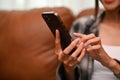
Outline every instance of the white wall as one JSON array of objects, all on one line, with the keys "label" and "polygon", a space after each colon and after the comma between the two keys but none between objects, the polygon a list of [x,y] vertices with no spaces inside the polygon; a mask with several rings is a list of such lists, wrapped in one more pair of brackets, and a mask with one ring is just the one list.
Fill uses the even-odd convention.
[{"label": "white wall", "polygon": [[39,8],[49,6],[47,7],[61,6],[65,6],[71,9],[74,13],[76,16],[76,14],[84,9],[89,8],[93,8],[94,6],[94,1],[96,0],[0,0],[0,9],[5,10],[17,10],[15,9],[19,10],[17,9],[21,10],[26,9]]}]

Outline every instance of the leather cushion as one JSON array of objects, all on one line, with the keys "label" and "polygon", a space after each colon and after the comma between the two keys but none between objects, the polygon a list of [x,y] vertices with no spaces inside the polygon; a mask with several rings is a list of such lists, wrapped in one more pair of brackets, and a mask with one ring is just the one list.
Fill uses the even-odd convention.
[{"label": "leather cushion", "polygon": [[69,30],[70,26],[74,19],[73,15],[69,9],[67,8],[61,7],[57,7],[59,8],[44,8],[36,9],[25,11],[0,11],[0,80],[55,80],[56,70],[57,67],[59,62],[57,61],[57,57],[54,53],[54,39],[55,39],[51,32],[48,28],[46,24],[41,17],[41,13],[44,11],[55,11],[59,13],[68,30]]}]

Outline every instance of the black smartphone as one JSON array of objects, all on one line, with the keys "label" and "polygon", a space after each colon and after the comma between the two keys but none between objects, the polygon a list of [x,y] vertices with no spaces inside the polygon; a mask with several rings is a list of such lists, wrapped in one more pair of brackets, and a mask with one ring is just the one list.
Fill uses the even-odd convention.
[{"label": "black smartphone", "polygon": [[71,42],[71,37],[65,26],[62,21],[59,15],[57,14],[59,13],[53,12],[43,12],[42,15],[43,18],[47,24],[53,35],[55,36],[56,30],[57,28],[59,30],[60,34],[61,41],[61,45],[62,49],[65,49]]}]

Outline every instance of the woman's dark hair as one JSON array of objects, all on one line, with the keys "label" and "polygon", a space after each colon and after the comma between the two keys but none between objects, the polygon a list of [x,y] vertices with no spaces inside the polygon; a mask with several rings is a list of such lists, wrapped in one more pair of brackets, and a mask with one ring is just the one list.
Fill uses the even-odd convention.
[{"label": "woman's dark hair", "polygon": [[94,13],[95,17],[95,21],[96,20],[98,12],[99,12],[99,0],[95,0],[95,15]]}]

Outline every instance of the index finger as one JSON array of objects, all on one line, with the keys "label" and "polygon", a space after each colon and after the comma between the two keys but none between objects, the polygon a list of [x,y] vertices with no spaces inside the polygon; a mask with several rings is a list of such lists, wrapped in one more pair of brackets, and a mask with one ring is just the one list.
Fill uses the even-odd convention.
[{"label": "index finger", "polygon": [[87,36],[84,34],[76,33],[72,33],[77,37],[81,37],[80,38]]}]

